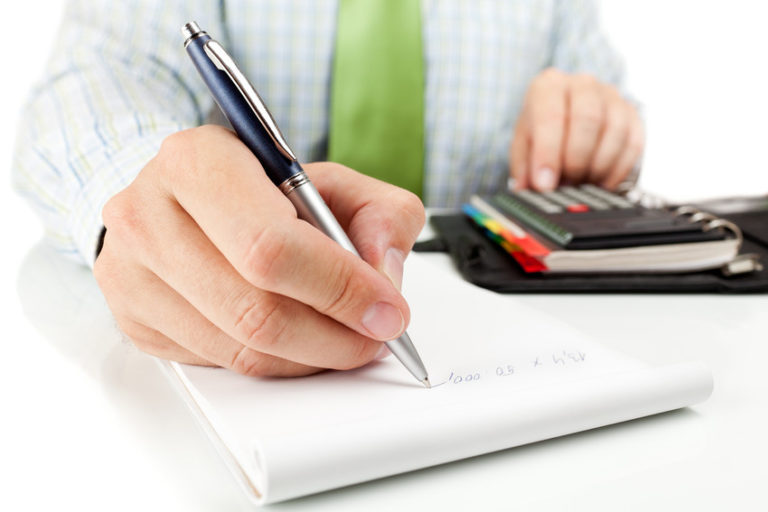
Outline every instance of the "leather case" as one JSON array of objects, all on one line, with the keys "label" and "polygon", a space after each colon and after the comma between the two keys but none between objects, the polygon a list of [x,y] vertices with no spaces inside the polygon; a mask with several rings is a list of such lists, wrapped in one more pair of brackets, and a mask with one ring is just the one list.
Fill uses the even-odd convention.
[{"label": "leather case", "polygon": [[[511,256],[481,233],[471,220],[462,214],[432,216],[430,221],[437,234],[436,238],[415,244],[414,250],[418,252],[446,252],[450,254],[458,270],[466,280],[482,287],[502,293],[573,292],[615,293],[660,292],[669,293],[696,292],[751,293],[768,291],[768,270],[764,269],[748,273],[727,276],[719,269],[692,273],[666,274],[639,273],[635,274],[563,274],[525,273]],[[744,241],[740,254],[753,253],[758,254],[764,267],[768,267],[768,212],[761,211],[729,215],[724,217],[740,226],[744,234]]]}]

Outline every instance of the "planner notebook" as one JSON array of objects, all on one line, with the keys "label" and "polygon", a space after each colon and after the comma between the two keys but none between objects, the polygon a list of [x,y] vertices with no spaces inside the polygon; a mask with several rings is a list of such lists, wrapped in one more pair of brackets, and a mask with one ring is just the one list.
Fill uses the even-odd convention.
[{"label": "planner notebook", "polygon": [[693,207],[650,207],[629,201],[625,197],[591,185],[565,186],[551,192],[541,193],[529,190],[502,192],[487,197],[473,196],[463,210],[487,235],[505,249],[526,272],[561,273],[605,273],[638,272],[669,273],[690,272],[722,267],[735,259],[743,240],[741,230],[734,224]]},{"label": "planner notebook", "polygon": [[699,361],[655,368],[589,340],[554,317],[525,306],[519,297],[500,295],[468,284],[452,271],[435,266],[427,257],[413,254],[407,260],[404,293],[413,313],[409,331],[428,369],[434,388],[425,390],[392,356],[359,369],[345,372],[328,372],[298,379],[265,379],[244,377],[227,370],[162,363],[245,492],[256,504],[270,503],[461,459],[688,406],[705,400],[711,394],[712,378],[709,369]]}]

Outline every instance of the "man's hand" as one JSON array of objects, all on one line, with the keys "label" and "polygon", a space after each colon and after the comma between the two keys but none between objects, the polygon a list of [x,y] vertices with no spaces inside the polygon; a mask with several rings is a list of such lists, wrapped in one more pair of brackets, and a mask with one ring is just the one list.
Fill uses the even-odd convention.
[{"label": "man's hand", "polygon": [[107,235],[93,271],[120,328],[140,349],[161,357],[189,363],[225,366],[243,374],[258,376],[293,376],[309,374],[324,368],[345,369],[362,366],[387,349],[381,342],[399,337],[409,322],[409,308],[399,292],[403,262],[424,222],[424,210],[417,196],[332,163],[309,164],[305,169],[366,261],[346,251],[314,227],[298,219],[292,205],[268,179],[257,159],[230,131],[208,125],[175,134],[165,140],[158,154],[139,174],[133,183],[109,201],[102,212]]},{"label": "man's hand", "polygon": [[534,188],[540,191],[550,191],[561,182],[577,183],[590,182],[612,190],[629,175],[642,153],[644,144],[644,129],[636,109],[619,95],[616,89],[587,75],[569,75],[554,69],[548,69],[536,77],[529,88],[510,149],[511,176],[516,179],[516,188]]}]

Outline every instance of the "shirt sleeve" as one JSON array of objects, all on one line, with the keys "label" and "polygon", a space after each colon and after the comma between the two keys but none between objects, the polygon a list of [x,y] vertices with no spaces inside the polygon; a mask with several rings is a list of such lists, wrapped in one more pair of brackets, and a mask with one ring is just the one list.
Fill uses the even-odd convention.
[{"label": "shirt sleeve", "polygon": [[587,73],[603,82],[615,85],[622,93],[626,93],[624,86],[625,71],[623,61],[619,54],[611,45],[600,27],[599,12],[594,0],[556,0],[552,50],[552,66],[569,73]]},{"label": "shirt sleeve", "polygon": [[126,0],[115,2],[104,0],[75,0],[68,3],[44,76],[33,90],[22,112],[13,165],[13,178],[16,189],[28,199],[43,221],[47,239],[60,251],[92,266],[102,226],[101,209],[108,199],[127,186],[157,151],[162,140],[171,133],[201,124],[213,103],[185,54],[180,29],[183,24],[194,19],[214,34],[224,36],[220,3],[216,0]]}]

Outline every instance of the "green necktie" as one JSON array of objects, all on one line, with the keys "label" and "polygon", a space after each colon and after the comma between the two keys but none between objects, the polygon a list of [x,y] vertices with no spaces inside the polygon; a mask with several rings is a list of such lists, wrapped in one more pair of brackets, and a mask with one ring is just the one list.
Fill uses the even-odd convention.
[{"label": "green necktie", "polygon": [[421,196],[423,184],[424,146],[424,82],[420,6],[419,0],[339,0],[336,43],[332,80],[328,158],[376,178],[407,189]]}]

